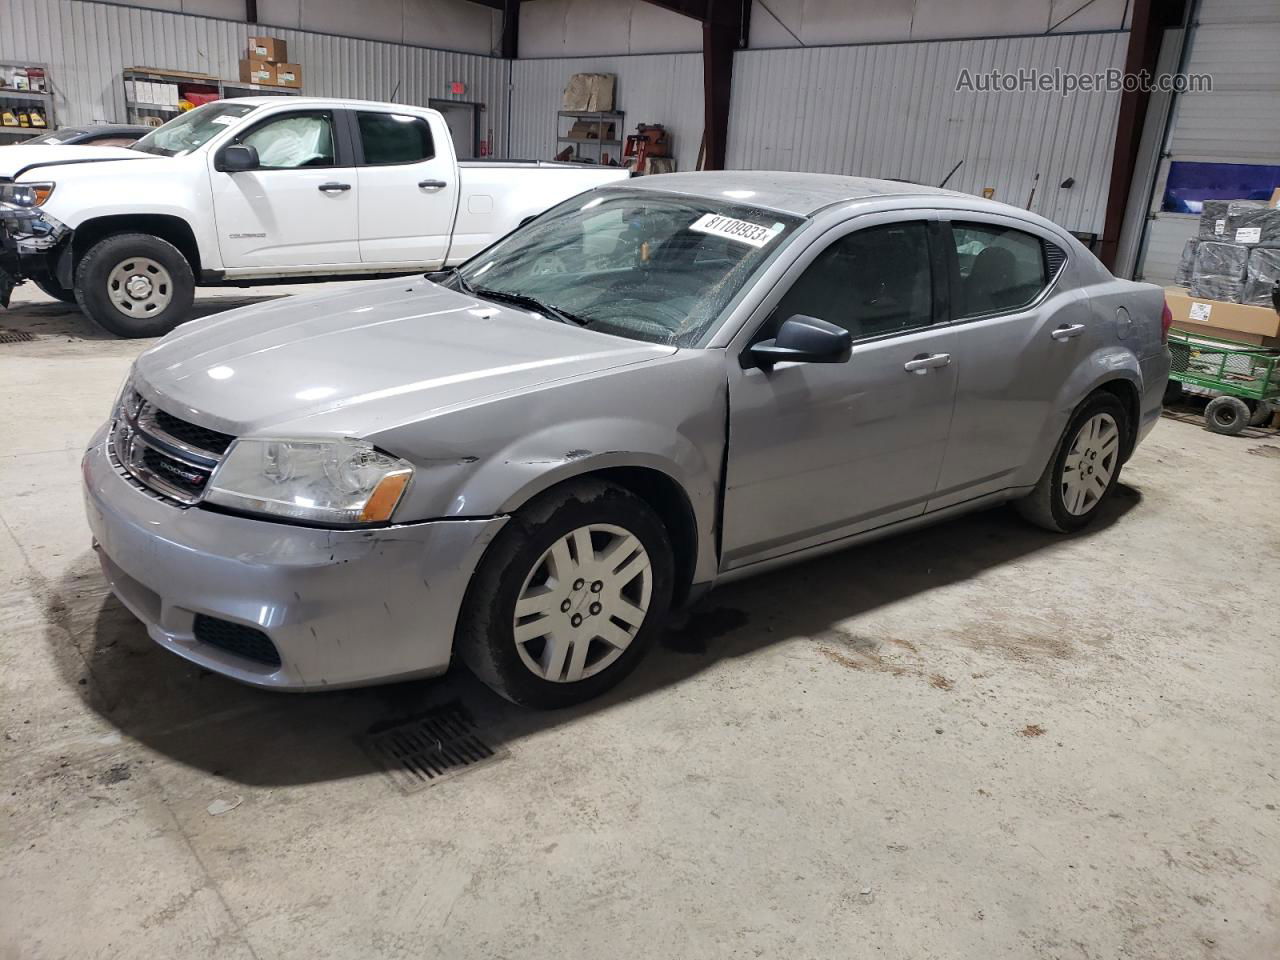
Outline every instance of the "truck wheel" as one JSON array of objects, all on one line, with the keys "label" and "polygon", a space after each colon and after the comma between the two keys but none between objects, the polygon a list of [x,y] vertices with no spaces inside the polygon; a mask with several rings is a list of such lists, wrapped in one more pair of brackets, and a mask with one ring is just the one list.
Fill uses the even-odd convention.
[{"label": "truck wheel", "polygon": [[1235,435],[1240,433],[1250,420],[1251,412],[1243,400],[1236,397],[1223,395],[1212,399],[1205,409],[1205,419],[1207,428],[1212,432],[1225,435]]},{"label": "truck wheel", "polygon": [[1015,506],[1023,517],[1034,524],[1055,532],[1072,532],[1082,529],[1097,515],[1098,509],[1114,491],[1123,465],[1129,416],[1117,398],[1107,392],[1094,395],[1079,408],[1068,425],[1045,470],[1031,494],[1016,502]]},{"label": "truck wheel", "polygon": [[188,318],[194,297],[194,275],[190,265],[182,253],[169,242],[154,236],[138,233],[124,233],[107,237],[92,246],[78,264],[75,275],[75,292],[78,304],[85,314],[107,330],[127,338],[154,337],[163,335]]},{"label": "truck wheel", "polygon": [[544,709],[569,706],[593,698],[618,683],[635,667],[656,635],[664,629],[675,577],[672,551],[665,527],[645,502],[620,486],[587,480],[552,489],[515,513],[488,549],[468,588],[456,633],[456,650],[471,671],[498,693],[517,704]]},{"label": "truck wheel", "polygon": [[77,302],[74,290],[63,287],[52,279],[33,279],[33,283],[45,294],[64,303],[73,304]]}]

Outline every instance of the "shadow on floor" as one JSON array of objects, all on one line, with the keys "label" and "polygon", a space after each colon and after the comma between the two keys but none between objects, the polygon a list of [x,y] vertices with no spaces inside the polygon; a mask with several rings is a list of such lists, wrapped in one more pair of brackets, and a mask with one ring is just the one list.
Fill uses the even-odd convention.
[{"label": "shadow on floor", "polygon": [[[105,591],[93,554],[87,552],[61,583],[49,584],[48,636],[65,680],[90,707],[127,736],[171,758],[238,783],[265,786],[311,783],[369,774],[372,766],[354,740],[370,728],[414,715],[435,704],[458,699],[468,708],[491,743],[510,744],[534,733],[682,683],[720,661],[747,655],[787,638],[808,637],[827,657],[860,669],[867,653],[885,639],[844,635],[834,626],[847,619],[911,597],[923,603],[931,589],[976,578],[986,571],[1039,552],[1051,552],[1070,539],[1031,527],[1006,508],[997,508],[813,560],[718,589],[691,611],[682,627],[670,631],[621,686],[589,704],[551,713],[519,709],[496,696],[459,666],[441,678],[348,691],[292,695],[254,690],[200,669],[152,644],[139,622]],[[1099,534],[1140,502],[1140,492],[1122,483],[1083,539]],[[1046,646],[1061,640],[1056,637],[1018,639],[1022,658],[1056,655]],[[76,634],[75,623],[90,624]]]}]

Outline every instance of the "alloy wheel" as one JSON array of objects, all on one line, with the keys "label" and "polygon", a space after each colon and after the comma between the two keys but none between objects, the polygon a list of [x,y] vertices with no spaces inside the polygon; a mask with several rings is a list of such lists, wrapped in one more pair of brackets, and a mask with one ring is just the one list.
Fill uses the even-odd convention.
[{"label": "alloy wheel", "polygon": [[648,553],[638,538],[624,528],[610,524],[590,524],[573,530],[553,543],[542,555],[527,576],[516,601],[513,622],[514,641],[523,664],[538,677],[553,682],[570,683],[589,678],[608,668],[622,655],[638,633],[647,615],[653,587],[653,573]]},{"label": "alloy wheel", "polygon": [[1102,498],[1116,472],[1120,447],[1120,431],[1115,419],[1109,413],[1098,413],[1083,423],[1072,442],[1064,462],[1060,484],[1063,503],[1068,512],[1076,516],[1082,516],[1090,512]]}]

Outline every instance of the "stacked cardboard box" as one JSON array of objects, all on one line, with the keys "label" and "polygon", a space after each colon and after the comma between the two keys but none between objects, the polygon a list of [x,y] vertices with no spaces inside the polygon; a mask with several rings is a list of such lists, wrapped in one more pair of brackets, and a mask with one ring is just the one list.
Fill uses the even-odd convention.
[{"label": "stacked cardboard box", "polygon": [[1272,299],[1275,286],[1280,279],[1280,190],[1276,191],[1269,202],[1253,200],[1205,201],[1197,235],[1186,242],[1175,277],[1177,283],[1190,289],[1169,288],[1167,298],[1178,329],[1203,332],[1256,345],[1280,347],[1280,319]]},{"label": "stacked cardboard box", "polygon": [[240,78],[241,82],[297,88],[302,86],[302,72],[300,64],[287,62],[287,43],[276,37],[249,37],[247,57],[240,61]]}]

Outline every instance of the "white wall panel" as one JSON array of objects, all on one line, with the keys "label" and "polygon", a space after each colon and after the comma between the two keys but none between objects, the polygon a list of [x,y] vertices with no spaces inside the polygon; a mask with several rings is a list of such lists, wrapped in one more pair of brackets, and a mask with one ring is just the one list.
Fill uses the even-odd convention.
[{"label": "white wall panel", "polygon": [[556,113],[562,102],[562,92],[572,74],[586,71],[616,74],[616,107],[626,113],[626,132],[632,132],[639,122],[663,123],[673,137],[679,170],[693,170],[703,133],[702,54],[667,54],[638,56],[520,60],[512,63],[511,156],[545,160],[555,155]]},{"label": "white wall panel", "polygon": [[[250,33],[260,29],[247,24],[80,0],[0,0],[0,59],[27,59],[50,64],[58,122],[63,124],[125,120],[121,71],[131,65],[204,72],[228,79],[235,78]],[[397,102],[426,105],[431,98],[446,99],[449,81],[465,82],[468,92],[457,99],[485,103],[482,127],[494,130],[498,156],[504,153],[508,64],[501,59],[285,29],[272,31],[287,42],[291,60],[302,63],[305,92],[312,95],[387,100],[398,86]]]},{"label": "white wall panel", "polygon": [[658,7],[644,0],[539,0],[520,5],[520,56],[534,58],[701,51],[702,43],[701,25],[696,20]]},{"label": "white wall panel", "polygon": [[[947,186],[974,194],[993,186],[996,199],[1025,206],[1033,186],[1037,187],[1031,208],[1070,229],[1102,232],[1119,93],[985,93],[955,90],[962,67],[974,73],[1039,68],[1091,73],[1122,65],[1127,37],[1123,32],[1053,36],[800,49],[749,50],[735,56],[727,162],[733,168],[803,170],[900,179],[937,185],[958,160],[965,161]],[[1069,177],[1075,180],[1071,189],[1058,186]]]}]

